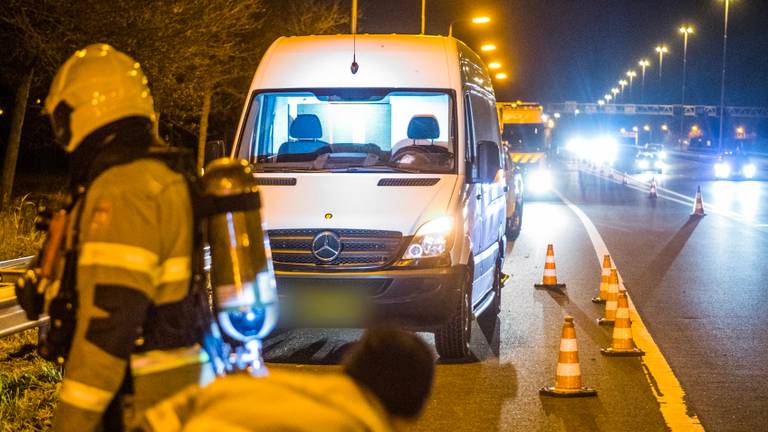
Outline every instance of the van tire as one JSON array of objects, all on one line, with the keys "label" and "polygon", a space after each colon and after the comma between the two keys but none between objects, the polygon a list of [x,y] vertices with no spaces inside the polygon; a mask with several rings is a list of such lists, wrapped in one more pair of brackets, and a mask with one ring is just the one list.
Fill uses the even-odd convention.
[{"label": "van tire", "polygon": [[460,288],[461,294],[459,300],[456,304],[454,313],[449,322],[434,331],[436,350],[442,359],[451,360],[459,360],[468,358],[471,355],[470,344],[472,324],[472,275],[470,271],[466,271],[463,277],[462,284]]},{"label": "van tire", "polygon": [[521,231],[522,226],[523,210],[523,203],[519,202],[515,207],[515,211],[511,217],[506,219],[506,235],[509,240],[515,240],[519,235]]}]

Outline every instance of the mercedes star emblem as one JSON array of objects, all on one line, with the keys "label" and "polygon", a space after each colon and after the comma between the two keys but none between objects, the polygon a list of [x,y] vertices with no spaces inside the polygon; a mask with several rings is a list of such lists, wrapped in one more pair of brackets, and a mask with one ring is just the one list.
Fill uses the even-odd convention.
[{"label": "mercedes star emblem", "polygon": [[322,231],[314,237],[311,248],[313,255],[322,262],[330,262],[336,259],[340,255],[342,247],[340,237],[335,233],[331,231]]}]

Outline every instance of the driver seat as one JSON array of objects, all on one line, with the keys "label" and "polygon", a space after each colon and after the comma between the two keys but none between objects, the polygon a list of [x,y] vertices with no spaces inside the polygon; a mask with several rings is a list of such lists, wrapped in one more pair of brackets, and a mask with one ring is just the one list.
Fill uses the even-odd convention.
[{"label": "driver seat", "polygon": [[300,114],[292,121],[289,131],[290,138],[296,139],[293,141],[288,141],[282,144],[278,150],[278,155],[312,153],[321,148],[329,144],[320,140],[323,134],[321,123],[317,115],[313,114]]},{"label": "driver seat", "polygon": [[413,116],[409,122],[407,130],[407,139],[400,140],[391,148],[391,153],[394,154],[403,147],[408,146],[427,145],[445,147],[447,150],[447,142],[435,141],[440,135],[439,123],[434,115],[424,114],[418,114]]}]

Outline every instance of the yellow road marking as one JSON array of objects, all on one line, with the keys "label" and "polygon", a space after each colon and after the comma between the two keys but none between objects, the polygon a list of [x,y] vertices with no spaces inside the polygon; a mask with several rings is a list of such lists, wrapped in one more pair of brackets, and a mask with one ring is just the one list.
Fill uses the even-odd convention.
[{"label": "yellow road marking", "polygon": [[[644,324],[628,293],[626,294],[629,302],[631,325],[635,344],[647,354],[639,359],[644,367],[646,377],[660,407],[660,411],[668,427],[673,431],[703,431],[704,429],[696,415],[689,415],[687,406],[685,402],[685,391],[647,329]],[[610,254],[601,236],[594,225],[585,213],[577,206],[564,197],[559,191],[555,191],[559,197],[581,221],[592,243],[600,265],[602,265],[602,256]],[[619,272],[620,287],[624,287],[623,280]]]}]

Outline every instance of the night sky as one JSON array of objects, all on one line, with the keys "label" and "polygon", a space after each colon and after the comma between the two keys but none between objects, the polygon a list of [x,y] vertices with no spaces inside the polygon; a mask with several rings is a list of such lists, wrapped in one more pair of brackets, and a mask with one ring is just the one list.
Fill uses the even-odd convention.
[{"label": "night sky", "polygon": [[[454,27],[455,36],[466,41],[476,50],[483,41],[494,41],[500,48],[496,55],[484,56],[488,60],[498,60],[504,63],[512,79],[496,87],[499,99],[518,99],[551,102],[569,100],[593,102],[603,96],[630,67],[638,70],[637,61],[644,56],[653,62],[646,75],[646,101],[656,103],[679,103],[681,94],[683,40],[677,29],[687,21],[695,26],[697,33],[690,38],[688,56],[688,89],[686,99],[688,103],[719,104],[723,25],[723,0],[427,0],[427,34],[447,34],[448,23],[456,18],[487,14],[494,18],[494,23],[483,27],[460,24]],[[732,0],[729,26],[727,103],[731,105],[768,106],[768,0]],[[371,33],[419,33],[421,0],[359,0],[364,15],[360,21],[360,31]],[[663,78],[660,85],[657,70],[658,57],[652,48],[664,41],[672,51],[664,57]],[[639,96],[639,75],[635,82],[634,94]]]}]

